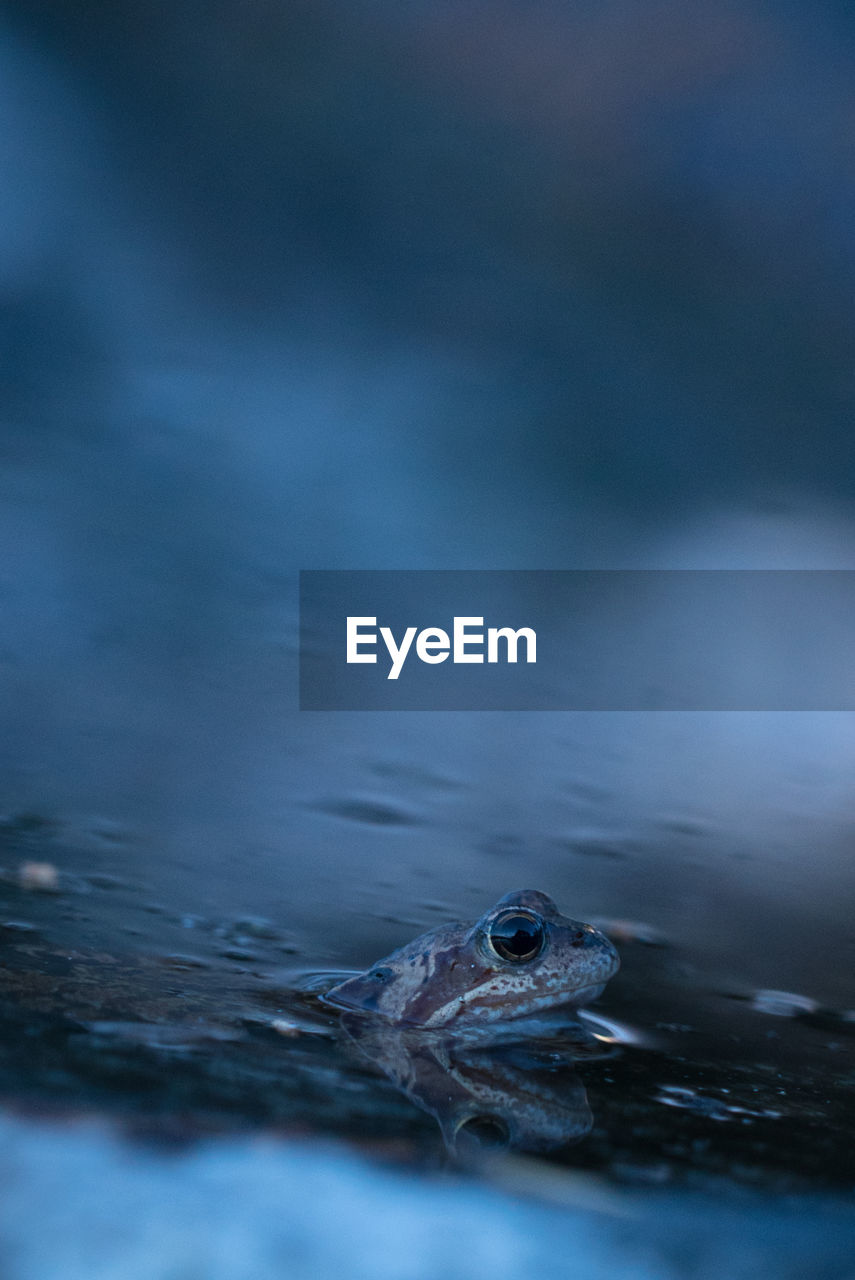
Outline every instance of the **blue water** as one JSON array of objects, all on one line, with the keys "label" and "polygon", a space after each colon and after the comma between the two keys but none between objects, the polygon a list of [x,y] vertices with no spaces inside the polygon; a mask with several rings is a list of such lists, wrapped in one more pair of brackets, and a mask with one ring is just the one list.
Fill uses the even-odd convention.
[{"label": "blue water", "polygon": [[[116,4],[98,15],[9,0],[0,21],[0,320],[3,397],[0,455],[0,793],[4,918],[69,956],[201,955],[217,982],[242,964],[218,952],[275,946],[216,933],[241,916],[273,921],[286,966],[359,968],[443,918],[470,917],[514,887],[540,887],[578,917],[631,920],[665,946],[628,945],[613,1011],[629,1023],[698,1024],[710,1043],[737,1034],[740,1065],[790,1071],[807,1054],[816,1124],[834,1132],[822,1082],[842,1079],[853,993],[852,787],[855,723],[850,715],[317,714],[296,711],[298,568],[855,568],[852,411],[851,31],[838,6],[790,4],[555,6],[342,5]],[[102,1135],[6,1119],[1,1238],[11,1276],[133,1274],[267,1275],[287,1252],[294,1274],[318,1275],[349,1258],[357,1275],[459,1273],[463,1257],[514,1273],[562,1274],[571,1253],[579,1274],[798,1274],[845,1275],[840,1221],[818,1201],[794,1212],[776,1199],[728,1208],[722,1184],[690,1201],[669,1192],[634,1220],[565,1205],[568,1184],[538,1183],[532,1201],[473,1182],[432,1183],[377,1169],[351,1153],[234,1141],[164,1161]],[[32,858],[56,866],[64,891],[49,902],[18,887],[19,866]],[[73,1063],[38,1078],[38,1109],[74,1107]],[[767,989],[810,1003],[812,1023],[771,1014]],[[22,930],[5,928],[3,943],[21,963]],[[326,1226],[345,1217],[349,1243],[339,1248]],[[682,1088],[676,1067],[659,1085]]]}]

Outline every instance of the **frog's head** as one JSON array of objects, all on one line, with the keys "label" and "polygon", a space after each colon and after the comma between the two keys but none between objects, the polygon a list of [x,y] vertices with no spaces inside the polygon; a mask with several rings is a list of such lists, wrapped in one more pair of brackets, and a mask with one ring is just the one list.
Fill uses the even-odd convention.
[{"label": "frog's head", "polygon": [[563,916],[549,897],[532,889],[508,894],[475,923],[447,925],[434,929],[375,964],[365,973],[340,984],[326,995],[333,1004],[380,1013],[398,1022],[429,1027],[460,1026],[509,1020],[563,1005],[581,1006],[596,998],[619,967],[619,956],[609,940],[592,926]]}]

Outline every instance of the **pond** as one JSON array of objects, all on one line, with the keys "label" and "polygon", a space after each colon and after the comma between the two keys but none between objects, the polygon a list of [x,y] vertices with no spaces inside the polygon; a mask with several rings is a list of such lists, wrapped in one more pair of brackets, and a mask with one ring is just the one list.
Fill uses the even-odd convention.
[{"label": "pond", "polygon": [[[13,1280],[351,1275],[420,1280],[432,1275],[851,1278],[854,1230],[855,713],[830,711],[724,711],[299,711],[299,569],[852,570],[855,566],[852,409],[851,20],[841,5],[680,5],[430,4],[120,2],[88,12],[8,0],[0,26],[4,191],[0,220],[3,405],[0,523],[0,1267]],[[622,965],[585,1008],[481,1038],[364,1017],[324,1001],[329,989],[446,922],[471,923],[514,890],[537,890],[612,940]],[[788,706],[790,672],[818,665],[810,612],[788,633],[745,632],[731,665],[749,692],[760,680]],[[404,621],[427,646],[441,619],[414,599]],[[828,664],[848,681],[846,646]]]},{"label": "pond", "polygon": [[[552,813],[526,799],[537,816],[525,834],[521,796],[511,806],[500,770],[476,781],[437,759],[439,726],[429,747],[433,769],[393,760],[382,715],[350,763],[354,786],[336,791],[325,766],[323,795],[297,791],[277,845],[262,851],[238,842],[222,877],[204,846],[167,859],[127,828],[96,821],[76,835],[38,814],[10,816],[2,828],[2,996],[7,1027],[0,1078],[9,1101],[103,1109],[141,1128],[206,1132],[254,1126],[340,1137],[430,1168],[454,1158],[453,1133],[462,1116],[496,1118],[532,1113],[531,1133],[511,1143],[548,1161],[630,1183],[714,1188],[719,1181],[779,1191],[849,1188],[851,1179],[854,1002],[845,958],[854,947],[848,912],[836,909],[828,886],[839,885],[846,833],[835,813],[809,813],[814,836],[809,860],[769,803],[735,831],[701,819],[700,806],[615,824],[607,812],[628,800],[596,786],[593,750],[580,765],[565,727],[543,734],[544,774],[537,777],[534,732],[526,726],[526,765],[552,799]],[[622,968],[581,1018],[519,1034],[498,1045],[427,1043],[448,1031],[380,1033],[318,1000],[346,971],[363,967],[429,928],[462,917],[472,924],[501,890],[521,882],[548,886],[567,913],[593,923],[613,939]],[[462,1109],[444,1115],[440,1066],[451,1053]],[[840,761],[814,758],[803,768],[822,778],[826,797]],[[730,728],[732,749],[759,728],[750,720]],[[776,723],[765,742],[763,774],[773,773]],[[321,858],[322,846],[334,847],[336,879]],[[791,734],[778,767],[788,768],[796,748]],[[554,782],[563,756],[567,773],[563,788]],[[563,1106],[567,1127],[549,1125]]]}]

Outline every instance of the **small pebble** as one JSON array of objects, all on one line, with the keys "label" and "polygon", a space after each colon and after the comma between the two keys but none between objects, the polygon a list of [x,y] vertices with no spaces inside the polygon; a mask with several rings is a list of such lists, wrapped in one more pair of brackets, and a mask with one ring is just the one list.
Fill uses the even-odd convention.
[{"label": "small pebble", "polygon": [[276,1018],[271,1023],[272,1028],[280,1035],[290,1038],[297,1038],[301,1033],[301,1029],[297,1024],[284,1018]]},{"label": "small pebble", "polygon": [[29,861],[21,864],[18,871],[18,882],[21,888],[25,890],[53,893],[59,892],[59,876],[57,868],[52,863]]}]

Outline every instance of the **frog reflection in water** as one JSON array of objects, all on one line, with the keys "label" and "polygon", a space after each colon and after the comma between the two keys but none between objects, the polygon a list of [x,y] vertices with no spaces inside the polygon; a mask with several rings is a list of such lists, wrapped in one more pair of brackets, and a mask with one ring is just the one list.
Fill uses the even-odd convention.
[{"label": "frog reflection in water", "polygon": [[346,1011],[341,1020],[348,1050],[390,1079],[417,1107],[435,1117],[450,1155],[465,1158],[479,1154],[479,1149],[509,1148],[540,1153],[580,1140],[591,1130],[593,1119],[584,1085],[575,1069],[575,1063],[612,1057],[615,1047],[603,1043],[579,1022],[563,1025],[561,1038],[473,1039],[466,1030],[412,1028]]},{"label": "frog reflection in water", "polygon": [[365,973],[333,987],[325,999],[345,1010],[341,1025],[352,1048],[388,1076],[415,1104],[436,1118],[449,1151],[458,1157],[483,1146],[545,1151],[585,1136],[593,1122],[584,1087],[573,1067],[578,1058],[594,1059],[612,1054],[580,1021],[575,1010],[597,997],[620,963],[609,939],[588,925],[565,918],[545,894],[529,890],[509,894],[473,925],[440,926],[390,955]]},{"label": "frog reflection in water", "polygon": [[325,1000],[340,1007],[379,1014],[397,1024],[433,1028],[487,1027],[565,1006],[579,1007],[595,999],[619,967],[619,958],[611,942],[592,926],[563,916],[549,897],[533,889],[508,894],[473,925],[456,923],[437,927],[389,955],[363,974],[340,983],[327,993]]}]

